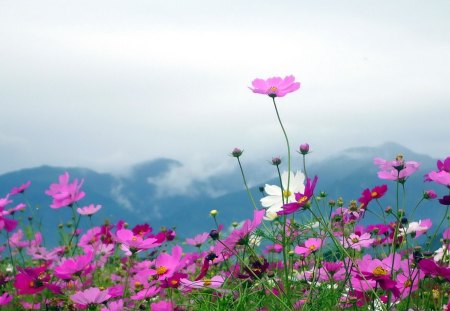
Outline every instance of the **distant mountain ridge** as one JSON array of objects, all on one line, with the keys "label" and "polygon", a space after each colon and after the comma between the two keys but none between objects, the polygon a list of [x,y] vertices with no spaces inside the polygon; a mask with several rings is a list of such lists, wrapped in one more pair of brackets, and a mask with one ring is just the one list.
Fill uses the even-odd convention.
[{"label": "distant mountain ridge", "polygon": [[[59,224],[65,224],[70,220],[71,212],[68,208],[54,210],[49,207],[51,200],[44,192],[50,184],[58,181],[58,176],[67,171],[71,178],[85,179],[82,189],[87,193],[78,205],[100,204],[104,207],[93,217],[94,223],[100,225],[106,218],[113,223],[123,218],[132,226],[139,223],[147,222],[157,230],[162,226],[175,227],[179,236],[185,238],[213,228],[214,224],[209,214],[210,210],[215,209],[219,211],[218,220],[227,226],[233,221],[239,221],[252,216],[253,208],[244,189],[238,169],[193,182],[192,187],[201,190],[194,195],[171,193],[165,196],[158,192],[158,180],[161,180],[174,169],[180,168],[184,164],[172,159],[160,158],[135,165],[125,174],[120,176],[106,173],[101,173],[85,168],[69,168],[45,166],[20,170],[0,175],[0,197],[4,197],[12,188],[29,180],[33,183],[26,193],[27,198],[34,207],[39,206],[39,213],[45,226],[42,231],[50,237]],[[445,194],[443,188],[430,183],[423,183],[423,174],[435,169],[436,160],[426,155],[418,154],[396,143],[387,143],[377,147],[366,147],[350,148],[332,155],[325,160],[308,165],[307,172],[310,177],[316,175],[320,177],[315,191],[326,191],[329,200],[342,196],[347,204],[352,199],[358,199],[363,189],[387,183],[390,190],[383,202],[394,202],[394,182],[377,179],[377,167],[372,163],[375,156],[393,160],[398,153],[402,153],[406,159],[421,162],[421,169],[407,181],[406,186],[410,199],[407,205],[413,205],[419,200],[424,190],[435,189],[441,195]],[[435,224],[443,217],[444,208],[435,201],[426,203],[419,209],[414,219],[431,218]],[[205,190],[209,183],[223,190],[223,194],[214,196]],[[251,190],[256,202],[263,196],[256,185]],[[278,183],[278,178],[266,181],[262,180],[259,185]],[[14,204],[24,201],[19,197],[13,196]],[[246,172],[248,176],[259,173],[253,169]],[[17,215],[25,219],[27,213]]]}]

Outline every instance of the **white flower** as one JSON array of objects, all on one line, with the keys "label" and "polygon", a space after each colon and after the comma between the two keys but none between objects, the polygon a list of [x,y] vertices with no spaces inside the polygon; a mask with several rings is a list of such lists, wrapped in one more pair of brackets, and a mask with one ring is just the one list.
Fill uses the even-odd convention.
[{"label": "white flower", "polygon": [[402,228],[399,233],[400,236],[402,236],[414,233],[421,232],[426,232],[428,229],[428,227],[424,226],[421,225],[422,220],[419,220],[419,222],[410,222],[405,230],[405,228]]},{"label": "white flower", "polygon": [[435,251],[434,260],[436,262],[438,262],[442,260],[444,262],[446,262],[444,255],[449,254],[447,250],[447,245],[443,245],[442,247]]},{"label": "white flower", "polygon": [[266,184],[264,190],[268,195],[260,200],[262,206],[266,208],[266,214],[264,218],[266,220],[274,220],[277,216],[277,212],[282,211],[283,201],[283,196],[286,204],[287,203],[295,202],[295,193],[303,193],[305,188],[304,184],[305,176],[302,172],[298,171],[294,174],[292,171],[290,174],[289,189],[287,189],[288,179],[288,172],[286,171],[281,175],[281,179],[284,191],[280,187],[276,185],[270,185]]}]

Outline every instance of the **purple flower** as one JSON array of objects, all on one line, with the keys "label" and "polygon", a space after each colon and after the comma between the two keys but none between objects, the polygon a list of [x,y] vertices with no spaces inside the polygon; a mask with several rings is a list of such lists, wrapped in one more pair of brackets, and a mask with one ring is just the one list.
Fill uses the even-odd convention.
[{"label": "purple flower", "polygon": [[440,200],[439,198],[439,202],[443,205],[450,205],[450,195],[445,195],[447,196],[443,196]]}]

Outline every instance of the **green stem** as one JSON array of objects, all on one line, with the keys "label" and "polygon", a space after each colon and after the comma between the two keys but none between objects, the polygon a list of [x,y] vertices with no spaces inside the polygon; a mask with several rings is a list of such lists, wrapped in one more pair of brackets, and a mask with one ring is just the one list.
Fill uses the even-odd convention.
[{"label": "green stem", "polygon": [[248,194],[255,210],[257,210],[258,209],[252,195],[248,186],[247,183],[243,169],[240,161],[239,157],[235,157],[237,158],[240,169],[242,176],[245,187]]},{"label": "green stem", "polygon": [[274,106],[279,123],[281,127],[286,141],[288,154],[288,180],[286,189],[289,189],[290,183],[291,162],[291,157],[290,146],[287,134],[281,120],[276,104],[275,99],[275,97],[272,97]]}]

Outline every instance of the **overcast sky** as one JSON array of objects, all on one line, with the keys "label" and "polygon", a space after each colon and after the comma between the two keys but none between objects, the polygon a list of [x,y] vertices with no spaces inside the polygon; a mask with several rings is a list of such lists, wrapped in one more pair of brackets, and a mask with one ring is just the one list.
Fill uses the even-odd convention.
[{"label": "overcast sky", "polygon": [[197,0],[125,1],[0,0],[0,173],[45,164],[64,166],[80,165],[103,171],[115,171],[132,164],[160,157],[174,158],[186,164],[191,173],[214,174],[236,164],[227,156],[235,146],[245,149],[245,160],[266,165],[265,161],[276,155],[286,156],[284,141],[270,98],[253,93],[248,89],[253,79],[293,74],[302,84],[300,90],[278,100],[279,110],[294,149],[301,143],[309,141],[318,159],[352,146],[376,146],[388,141],[395,141],[417,152],[440,158],[450,155],[450,1],[361,1],[225,1]]}]

